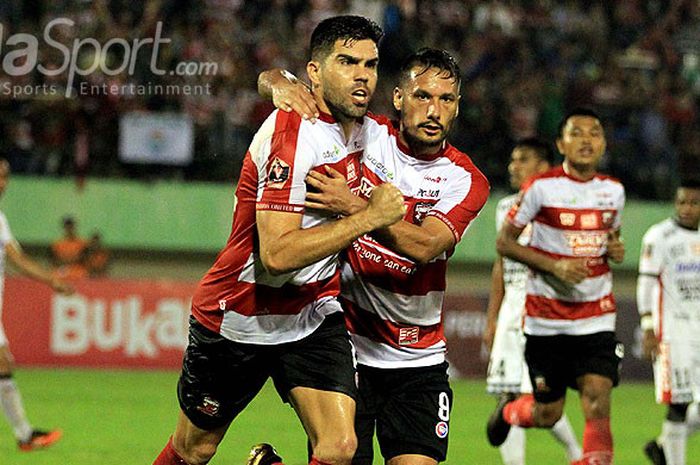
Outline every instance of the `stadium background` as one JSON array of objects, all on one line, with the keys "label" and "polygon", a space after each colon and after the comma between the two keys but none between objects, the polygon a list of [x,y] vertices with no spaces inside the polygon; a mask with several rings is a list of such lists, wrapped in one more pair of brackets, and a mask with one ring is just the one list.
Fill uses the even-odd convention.
[{"label": "stadium background", "polygon": [[[670,199],[680,176],[700,177],[700,135],[697,112],[700,89],[700,7],[697,1],[462,1],[202,0],[145,2],[8,0],[0,3],[0,59],[18,47],[8,41],[13,34],[28,33],[40,38],[40,62],[56,70],[63,58],[41,40],[46,24],[53,18],[71,18],[75,26],[53,31],[63,44],[93,36],[101,45],[116,37],[132,39],[153,37],[160,21],[163,37],[172,40],[157,53],[159,69],[172,70],[180,63],[216,63],[216,73],[154,75],[150,68],[150,45],[141,48],[134,71],[113,75],[97,69],[73,81],[74,95],[65,97],[68,72],[49,77],[35,70],[14,76],[0,65],[0,153],[12,164],[13,178],[1,206],[22,245],[44,261],[51,241],[60,235],[61,217],[73,214],[83,235],[98,229],[114,255],[109,280],[78,282],[78,295],[88,304],[64,308],[63,334],[56,329],[57,301],[48,291],[13,276],[8,282],[4,318],[20,368],[18,377],[32,417],[66,428],[66,444],[33,459],[15,454],[6,425],[0,423],[0,463],[148,463],[174,425],[174,371],[158,372],[163,366],[176,366],[180,346],[153,323],[152,335],[161,332],[166,361],[153,359],[149,342],[129,343],[127,331],[143,334],[148,314],[161,318],[158,301],[180,302],[174,311],[186,312],[187,289],[204,273],[229,233],[235,177],[253,131],[272,109],[255,94],[257,72],[278,65],[303,76],[308,34],[318,21],[333,14],[352,13],[373,17],[387,32],[381,47],[381,79],[372,110],[389,113],[389,98],[398,62],[409,50],[425,45],[447,48],[458,58],[464,77],[460,115],[450,140],[469,154],[491,180],[494,191],[486,209],[466,235],[451,264],[449,280],[450,304],[446,326],[452,353],[464,356],[456,375],[467,374],[473,378],[457,385],[468,401],[456,407],[449,464],[497,463],[497,454],[483,444],[483,420],[492,406],[479,377],[486,357],[479,344],[492,258],[495,201],[507,192],[506,164],[513,141],[534,134],[552,140],[559,118],[571,105],[588,104],[604,116],[609,144],[602,170],[623,179],[631,203],[624,215],[624,233],[630,254],[616,271],[616,293],[622,302],[628,355],[626,379],[647,379],[617,393],[614,429],[621,446],[617,463],[640,463],[640,445],[657,430],[662,414],[654,405],[648,367],[639,361],[635,343],[634,274],[641,236],[648,226],[670,214]],[[209,86],[207,95],[135,95],[128,93],[79,93],[82,84]],[[71,347],[97,327],[94,320],[120,314],[124,338],[93,342],[84,353],[55,353],[57,333]],[[229,438],[231,445],[211,463],[241,463],[245,449],[270,431],[257,427],[253,412]],[[152,132],[140,135],[146,158],[135,164],[122,145],[127,119],[135,115],[151,117]],[[190,161],[162,159],[168,117],[187,127]],[[100,57],[86,46],[75,58],[82,70],[97,63],[115,69],[125,53],[116,46]],[[535,435],[540,464],[555,456],[544,437]],[[283,426],[268,440],[298,445],[300,439]],[[261,407],[264,419],[287,415],[285,407]],[[33,90],[13,96],[3,92],[15,86]],[[87,326],[71,326],[83,310]],[[102,431],[104,447],[87,433]],[[44,83],[59,91],[47,93],[36,91]],[[691,440],[690,464],[700,453]],[[142,307],[128,307],[135,295]],[[251,434],[238,442],[232,435]]]}]

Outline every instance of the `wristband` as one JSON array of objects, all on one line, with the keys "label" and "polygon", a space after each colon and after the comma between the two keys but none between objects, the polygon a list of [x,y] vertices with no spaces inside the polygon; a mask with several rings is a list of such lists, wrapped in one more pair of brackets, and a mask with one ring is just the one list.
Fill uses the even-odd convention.
[{"label": "wristband", "polygon": [[654,324],[653,317],[649,314],[647,314],[640,317],[640,327],[643,331],[647,331],[652,330],[652,332],[654,328]]},{"label": "wristband", "polygon": [[286,69],[284,69],[280,71],[281,75],[291,83],[295,85],[298,81],[297,77]]}]

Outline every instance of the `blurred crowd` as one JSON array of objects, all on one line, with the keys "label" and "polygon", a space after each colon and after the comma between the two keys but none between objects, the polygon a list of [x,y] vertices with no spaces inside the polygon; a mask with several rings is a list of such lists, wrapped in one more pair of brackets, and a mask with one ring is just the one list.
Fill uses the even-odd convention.
[{"label": "blurred crowd", "polygon": [[[700,3],[696,0],[620,0],[616,1],[574,0],[353,0],[147,0],[141,3],[124,0],[3,0],[0,4],[0,50],[5,56],[12,47],[5,43],[12,34],[29,32],[41,40],[39,62],[54,73],[31,72],[15,76],[0,66],[0,152],[10,161],[15,172],[41,175],[120,176],[232,182],[238,172],[241,160],[256,128],[273,108],[255,92],[258,72],[280,66],[304,77],[309,33],[320,20],[336,14],[359,14],[373,18],[386,30],[380,53],[380,80],[372,111],[391,114],[390,97],[400,60],[420,46],[444,47],[458,59],[464,76],[459,120],[451,136],[452,143],[469,154],[497,188],[507,186],[506,167],[512,145],[517,139],[538,135],[553,142],[560,117],[572,105],[590,105],[605,119],[609,146],[603,170],[622,179],[632,197],[669,199],[680,175],[700,177]],[[105,45],[111,38],[154,38],[161,23],[161,36],[171,40],[156,53],[159,69],[170,70],[182,62],[217,63],[216,73],[186,76],[152,73],[153,44],[144,44],[133,62],[134,70],[116,75],[96,71],[77,76],[71,87],[78,89],[80,84],[147,83],[208,85],[209,92],[199,95],[137,95],[126,93],[66,94],[68,71],[59,72],[65,56],[41,41],[47,23],[57,17],[72,19],[75,25],[55,27],[51,37],[68,46],[75,40],[90,37]],[[119,116],[129,111],[184,112],[191,116],[195,128],[194,161],[187,167],[174,167],[122,163],[118,156]],[[109,53],[96,57],[84,46],[77,61],[84,70],[96,60],[119,64],[121,47],[109,47]],[[35,91],[16,96],[2,91],[11,86],[40,86],[46,83],[61,91],[47,94]]]}]

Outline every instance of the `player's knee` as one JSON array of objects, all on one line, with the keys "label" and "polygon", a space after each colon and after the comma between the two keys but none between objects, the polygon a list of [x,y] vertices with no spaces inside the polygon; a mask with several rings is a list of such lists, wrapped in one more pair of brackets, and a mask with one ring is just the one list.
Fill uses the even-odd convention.
[{"label": "player's knee", "polygon": [[327,440],[320,440],[314,449],[313,453],[316,458],[325,463],[333,465],[349,465],[357,448],[357,440],[355,434],[348,434],[341,437],[331,438]]},{"label": "player's knee", "polygon": [[179,453],[186,462],[191,465],[204,465],[208,463],[216,453],[217,446],[213,444],[204,443],[200,444],[186,446]]}]

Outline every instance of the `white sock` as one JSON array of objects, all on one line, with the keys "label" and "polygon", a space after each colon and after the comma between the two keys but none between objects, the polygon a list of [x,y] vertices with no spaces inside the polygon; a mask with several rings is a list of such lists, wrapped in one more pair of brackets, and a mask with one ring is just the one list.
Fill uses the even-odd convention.
[{"label": "white sock", "polygon": [[686,416],[687,432],[688,437],[700,430],[700,403],[695,402],[689,405]]},{"label": "white sock", "polygon": [[576,461],[582,459],[582,450],[577,440],[570,422],[565,413],[550,430],[553,437],[563,445],[566,449],[567,456],[570,462]]},{"label": "white sock", "polygon": [[685,465],[687,436],[687,426],[685,422],[673,422],[665,420],[662,427],[662,435],[664,439],[663,447],[666,458],[667,465]]},{"label": "white sock", "polygon": [[28,441],[31,437],[32,429],[27,419],[23,406],[21,396],[14,382],[11,378],[2,378],[0,381],[0,406],[8,419],[14,431],[15,436],[18,441]]},{"label": "white sock", "polygon": [[504,443],[499,448],[504,465],[525,465],[525,431],[523,428],[516,426],[511,426],[510,431]]}]

